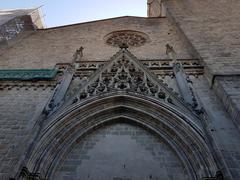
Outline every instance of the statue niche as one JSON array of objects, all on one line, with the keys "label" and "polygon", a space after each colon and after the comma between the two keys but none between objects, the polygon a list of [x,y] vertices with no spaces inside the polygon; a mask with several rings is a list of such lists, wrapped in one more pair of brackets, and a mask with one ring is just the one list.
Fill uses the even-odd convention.
[{"label": "statue niche", "polygon": [[161,15],[161,0],[149,0],[147,1],[148,7],[148,17],[160,17]]}]

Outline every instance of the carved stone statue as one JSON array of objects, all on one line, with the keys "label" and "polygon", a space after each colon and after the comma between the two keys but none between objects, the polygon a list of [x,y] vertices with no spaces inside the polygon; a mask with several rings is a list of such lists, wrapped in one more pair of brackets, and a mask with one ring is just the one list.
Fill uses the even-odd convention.
[{"label": "carved stone statue", "polygon": [[166,44],[166,54],[170,56],[172,59],[174,64],[175,62],[176,64],[176,53],[172,46],[171,46],[168,44]]},{"label": "carved stone statue", "polygon": [[83,50],[84,48],[82,46],[78,49],[77,49],[73,56],[73,63],[80,61],[80,60],[83,56]]},{"label": "carved stone statue", "polygon": [[148,7],[148,17],[160,17],[161,15],[161,0],[149,0],[147,1]]},{"label": "carved stone statue", "polygon": [[83,56],[83,49],[84,49],[82,46],[78,49],[77,49],[73,56],[73,62],[72,63],[76,70],[79,66],[79,63]]}]

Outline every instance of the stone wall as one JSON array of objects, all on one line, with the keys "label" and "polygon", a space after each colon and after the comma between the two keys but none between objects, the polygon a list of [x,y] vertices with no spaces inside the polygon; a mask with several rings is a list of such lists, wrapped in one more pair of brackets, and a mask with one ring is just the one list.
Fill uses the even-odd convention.
[{"label": "stone wall", "polygon": [[[240,67],[239,59],[240,55],[239,37],[240,21],[238,21],[240,5],[239,0],[201,0],[170,0],[162,2],[167,10],[167,18],[149,18],[125,17],[40,30],[29,32],[4,49],[4,51],[0,49],[0,69],[51,69],[58,63],[70,63],[74,52],[81,46],[85,47],[83,61],[105,61],[118,51],[118,48],[108,46],[104,41],[105,36],[113,31],[126,30],[140,31],[147,34],[151,40],[146,45],[136,48],[128,48],[138,59],[162,59],[167,58],[165,52],[167,43],[173,46],[179,58],[188,58],[199,57],[205,65],[205,77],[192,78],[194,91],[207,114],[207,122],[202,122],[208,139],[212,146],[214,156],[219,168],[224,174],[226,179],[240,179],[240,155],[239,126],[240,104],[239,81]],[[138,169],[130,172],[139,172],[148,178],[157,178],[161,175],[167,178],[187,179],[185,172],[175,153],[162,141],[151,135],[146,131],[130,125],[122,124],[108,127],[101,129],[77,142],[60,166],[56,175],[56,179],[73,178],[83,173],[86,178],[94,178],[99,173],[89,168],[90,164],[96,165],[96,169],[101,165],[102,170],[110,173],[108,177],[115,178],[116,180],[139,179],[139,174],[132,174],[128,178],[129,173],[125,173],[128,167],[133,168],[133,162],[138,162],[137,156],[131,156],[132,149],[142,157],[147,157],[156,165],[161,164],[158,169],[145,171],[145,164],[139,165]],[[11,176],[15,176],[32,136],[31,132],[37,118],[52,92],[52,87],[40,88],[6,86],[0,90],[0,179],[7,179]],[[115,139],[124,143],[119,148],[125,148],[126,164],[116,154],[119,149],[114,146]],[[115,160],[121,162],[115,174],[107,170],[114,165]],[[176,89],[175,80],[168,76],[164,81],[168,83],[171,88]],[[103,153],[109,150],[114,158],[109,158]],[[111,159],[107,163],[106,159]]]},{"label": "stone wall", "polygon": [[[225,179],[240,179],[240,141],[239,136],[240,136],[238,128],[236,127],[231,118],[224,108],[224,106],[215,93],[215,90],[211,89],[210,88],[205,77],[199,77],[197,78],[191,77],[193,84],[195,94],[200,101],[201,106],[202,106],[207,114],[207,121],[203,122],[205,130],[210,135],[208,139],[212,144],[212,146],[215,152],[214,153],[215,157],[219,164],[219,168],[224,174]],[[230,84],[229,88],[233,87]],[[226,170],[224,166],[228,168]],[[222,96],[226,97],[225,95]]]},{"label": "stone wall", "polygon": [[42,68],[53,68],[56,63],[68,63],[72,61],[72,57],[76,49],[83,45],[84,49],[84,60],[98,60],[96,61],[107,60],[117,52],[119,48],[108,46],[104,41],[105,36],[113,31],[126,30],[134,30],[146,33],[150,37],[150,42],[145,44],[146,45],[136,48],[130,48],[130,51],[140,59],[152,59],[167,58],[165,51],[166,51],[165,45],[168,43],[172,45],[179,54],[179,58],[190,58],[186,46],[181,41],[175,30],[171,25],[166,18],[150,18],[128,17],[121,17],[123,18],[118,18],[87,23],[78,24],[70,26],[40,30],[34,32],[26,38],[8,48],[0,57],[0,67],[5,69],[12,68],[31,68],[35,69]]},{"label": "stone wall", "polygon": [[240,42],[239,44],[240,36],[240,24],[239,17],[240,1],[236,0],[206,0],[202,1],[194,0],[183,0],[181,1],[175,0],[164,1],[164,5],[167,9],[168,18],[173,22],[183,36],[187,37],[187,41],[191,44],[194,50],[204,62],[205,66],[205,76],[209,82],[209,86],[214,88],[215,92],[231,116],[236,125],[239,126],[240,112],[240,96],[239,92],[240,78]]},{"label": "stone wall", "polygon": [[220,76],[215,78],[215,82],[213,87],[216,93],[221,100],[226,109],[230,114],[234,121],[234,122],[239,129],[240,129],[240,76],[226,76],[228,77],[222,76]]},{"label": "stone wall", "polygon": [[210,71],[211,76],[219,74],[240,74],[240,59],[239,61],[240,53],[240,45],[239,43],[240,37],[239,33],[240,25],[239,17],[240,1],[236,0],[206,0],[202,1],[196,0],[169,0],[164,2],[164,4],[167,9],[168,17],[173,20],[176,24],[184,33],[193,46],[198,52],[205,63],[208,71]]},{"label": "stone wall", "polygon": [[188,175],[176,153],[160,138],[137,126],[124,123],[118,123],[103,127],[95,131],[83,138],[78,140],[59,166],[54,179],[61,180],[72,179],[80,179],[103,180],[118,180],[161,179],[172,179],[185,180],[189,179]]},{"label": "stone wall", "polygon": [[[33,134],[29,134],[32,132],[35,121],[50,96],[52,87],[33,88],[29,87],[21,87],[7,87],[0,90],[0,163],[0,179],[6,180],[11,177],[14,177],[19,168],[19,165],[22,159],[22,156],[24,156],[31,138],[32,138]],[[28,136],[30,135],[30,139]]]}]

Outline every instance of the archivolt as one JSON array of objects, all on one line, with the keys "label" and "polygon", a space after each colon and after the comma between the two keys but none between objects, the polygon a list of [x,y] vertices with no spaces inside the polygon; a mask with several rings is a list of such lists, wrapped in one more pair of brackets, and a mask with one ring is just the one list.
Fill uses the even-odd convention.
[{"label": "archivolt", "polygon": [[32,172],[41,174],[44,179],[51,179],[59,162],[65,153],[67,153],[76,140],[90,131],[104,124],[122,120],[136,123],[152,131],[162,137],[176,152],[188,171],[188,172],[192,179],[199,179],[203,177],[210,177],[214,175],[217,169],[214,160],[206,142],[202,130],[191,120],[195,117],[190,114],[183,113],[177,109],[163,102],[156,101],[153,99],[137,95],[122,94],[120,95],[116,93],[111,95],[93,98],[79,103],[70,107],[60,114],[57,115],[47,126],[33,149],[31,156],[27,164],[27,168]]}]

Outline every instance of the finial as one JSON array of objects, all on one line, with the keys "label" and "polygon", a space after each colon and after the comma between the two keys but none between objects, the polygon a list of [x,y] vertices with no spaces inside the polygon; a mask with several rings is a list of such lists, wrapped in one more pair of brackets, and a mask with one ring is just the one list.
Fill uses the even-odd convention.
[{"label": "finial", "polygon": [[125,43],[120,43],[119,46],[121,49],[127,49],[129,46]]}]

